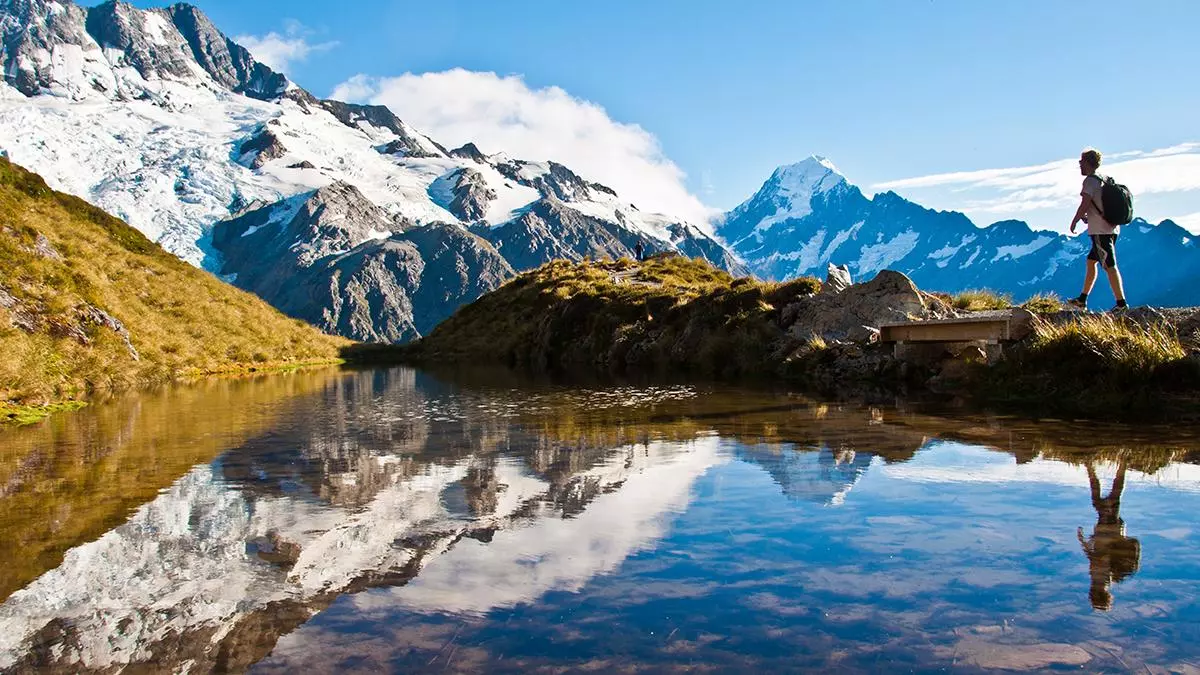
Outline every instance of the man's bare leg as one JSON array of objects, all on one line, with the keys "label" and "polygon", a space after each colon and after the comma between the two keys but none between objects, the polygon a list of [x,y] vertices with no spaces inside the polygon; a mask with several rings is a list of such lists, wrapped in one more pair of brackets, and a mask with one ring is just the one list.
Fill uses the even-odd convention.
[{"label": "man's bare leg", "polygon": [[1090,295],[1097,278],[1097,271],[1098,261],[1090,259],[1087,259],[1087,266],[1084,284],[1082,294],[1084,296]]},{"label": "man's bare leg", "polygon": [[[1117,266],[1105,269],[1107,274],[1110,286],[1113,292],[1115,299],[1119,302],[1125,300],[1125,294],[1123,288],[1123,281]],[[1089,270],[1094,282],[1094,268],[1090,268]]]}]

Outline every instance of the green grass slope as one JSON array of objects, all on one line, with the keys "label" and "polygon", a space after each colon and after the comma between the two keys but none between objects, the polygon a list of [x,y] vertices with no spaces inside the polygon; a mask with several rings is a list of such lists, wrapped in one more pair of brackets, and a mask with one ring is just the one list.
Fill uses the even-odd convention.
[{"label": "green grass slope", "polygon": [[486,363],[547,369],[591,369],[651,372],[686,372],[720,376],[755,375],[773,372],[781,359],[778,350],[794,346],[777,324],[779,311],[792,297],[817,290],[820,283],[810,277],[780,284],[733,277],[702,261],[676,256],[657,256],[640,264],[626,259],[591,263],[552,262],[520,276],[460,310],[425,338],[396,352],[400,358],[443,363]]},{"label": "green grass slope", "polygon": [[50,190],[39,176],[0,157],[0,420],[17,417],[17,406],[57,405],[96,390],[125,388],[203,374],[257,370],[336,360],[345,340],[323,334],[302,322],[286,317],[255,296],[235,288],[169,254],[129,225],[80,199]]}]

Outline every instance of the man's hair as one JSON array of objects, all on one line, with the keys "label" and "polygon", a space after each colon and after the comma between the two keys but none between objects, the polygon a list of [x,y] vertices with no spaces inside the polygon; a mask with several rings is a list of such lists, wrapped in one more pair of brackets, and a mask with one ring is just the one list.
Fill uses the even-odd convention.
[{"label": "man's hair", "polygon": [[1082,152],[1081,158],[1095,168],[1099,168],[1102,161],[1102,156],[1101,152],[1095,149],[1089,148]]}]

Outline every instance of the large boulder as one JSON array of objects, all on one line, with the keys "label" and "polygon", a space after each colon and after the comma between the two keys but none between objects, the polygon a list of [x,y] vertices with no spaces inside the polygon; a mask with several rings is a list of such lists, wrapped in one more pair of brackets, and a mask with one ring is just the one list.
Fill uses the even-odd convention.
[{"label": "large boulder", "polygon": [[920,319],[942,318],[940,313],[930,308],[925,301],[923,295],[905,274],[885,269],[869,282],[851,285],[836,293],[823,293],[801,298],[784,308],[781,314],[784,329],[797,338],[802,339],[818,336],[826,340],[846,340],[864,332],[863,327],[876,328],[886,323]]}]

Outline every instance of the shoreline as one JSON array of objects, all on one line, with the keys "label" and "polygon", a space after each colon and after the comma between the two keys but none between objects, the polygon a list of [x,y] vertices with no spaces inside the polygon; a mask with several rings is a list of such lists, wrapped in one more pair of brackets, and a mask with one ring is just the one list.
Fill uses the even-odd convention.
[{"label": "shoreline", "polygon": [[139,383],[133,386],[118,388],[100,388],[92,390],[82,397],[67,397],[41,404],[10,401],[0,401],[0,430],[25,426],[38,423],[58,414],[78,411],[90,406],[98,397],[115,396],[152,389],[159,386],[188,385],[211,379],[225,380],[286,373],[301,370],[342,365],[348,363],[344,358],[308,360],[298,362],[280,362],[250,365],[241,364],[213,369],[187,369],[166,379]]}]

